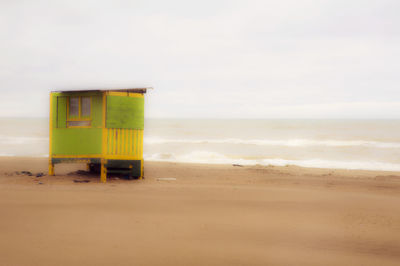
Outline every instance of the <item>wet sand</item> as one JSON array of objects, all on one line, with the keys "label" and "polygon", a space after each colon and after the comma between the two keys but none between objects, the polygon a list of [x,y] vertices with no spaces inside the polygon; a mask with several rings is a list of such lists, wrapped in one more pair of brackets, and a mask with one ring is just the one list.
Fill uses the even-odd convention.
[{"label": "wet sand", "polygon": [[[47,171],[47,158],[0,158],[0,265],[400,265],[400,173],[371,171],[352,171],[328,169],[313,169],[290,166],[280,167],[181,164],[153,162],[145,162],[145,179],[133,181],[111,178],[107,184],[101,184],[97,176],[74,173],[79,169],[84,169],[83,165],[56,165],[56,177],[35,177],[36,173]],[[33,172],[32,176],[14,173],[23,170]],[[88,183],[75,183],[74,180],[88,180]]]}]

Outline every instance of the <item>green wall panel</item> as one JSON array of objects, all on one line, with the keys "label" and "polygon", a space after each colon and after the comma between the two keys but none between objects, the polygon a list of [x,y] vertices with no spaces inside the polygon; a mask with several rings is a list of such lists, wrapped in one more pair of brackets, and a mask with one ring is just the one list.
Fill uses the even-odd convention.
[{"label": "green wall panel", "polygon": [[108,95],[107,98],[107,106],[106,127],[109,128],[139,129],[144,129],[144,98],[121,96],[112,96]]},{"label": "green wall panel", "polygon": [[57,98],[57,103],[56,103],[58,111],[57,112],[57,128],[66,128],[67,107],[67,97],[59,96]]},{"label": "green wall panel", "polygon": [[59,128],[57,129],[53,129],[52,146],[52,151],[53,155],[75,155],[98,154],[102,154],[102,129],[98,128]]}]

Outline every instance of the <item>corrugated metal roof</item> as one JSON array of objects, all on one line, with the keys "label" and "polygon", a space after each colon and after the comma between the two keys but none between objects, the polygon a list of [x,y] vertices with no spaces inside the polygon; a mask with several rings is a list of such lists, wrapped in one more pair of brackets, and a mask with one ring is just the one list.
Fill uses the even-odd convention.
[{"label": "corrugated metal roof", "polygon": [[122,88],[124,87],[114,88],[103,87],[99,88],[100,87],[92,88],[82,88],[76,87],[78,88],[69,88],[57,89],[53,91],[56,92],[79,92],[98,91],[113,91],[126,92],[130,92],[147,93],[145,92],[149,89],[153,89],[153,87],[132,87]]}]

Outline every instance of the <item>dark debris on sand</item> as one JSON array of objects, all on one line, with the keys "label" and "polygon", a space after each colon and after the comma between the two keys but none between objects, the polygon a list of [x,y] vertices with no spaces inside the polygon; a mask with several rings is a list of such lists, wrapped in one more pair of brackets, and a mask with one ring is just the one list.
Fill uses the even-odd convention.
[{"label": "dark debris on sand", "polygon": [[88,183],[91,181],[89,180],[76,180],[76,179],[72,181],[75,183]]},{"label": "dark debris on sand", "polygon": [[42,177],[46,175],[45,174],[41,172],[35,174],[29,171],[17,171],[11,174],[8,175],[14,175],[12,174],[19,175],[34,176],[40,178],[38,177]]},{"label": "dark debris on sand", "polygon": [[21,174],[30,176],[34,176],[33,175],[30,171],[21,171]]}]

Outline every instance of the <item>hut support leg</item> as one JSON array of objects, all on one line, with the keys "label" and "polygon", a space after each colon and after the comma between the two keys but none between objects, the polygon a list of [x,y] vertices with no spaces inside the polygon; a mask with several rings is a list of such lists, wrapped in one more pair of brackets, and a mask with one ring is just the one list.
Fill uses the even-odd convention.
[{"label": "hut support leg", "polygon": [[88,162],[86,165],[86,171],[90,171],[90,164]]},{"label": "hut support leg", "polygon": [[139,179],[143,179],[144,177],[144,171],[143,158],[141,161],[141,170],[140,168],[141,172]]},{"label": "hut support leg", "polygon": [[101,178],[100,176],[101,182],[105,183],[107,178],[107,167],[106,169],[105,164],[103,161],[101,164]]},{"label": "hut support leg", "polygon": [[49,164],[48,175],[50,176],[54,176],[55,174],[54,169],[54,165],[50,160]]}]

